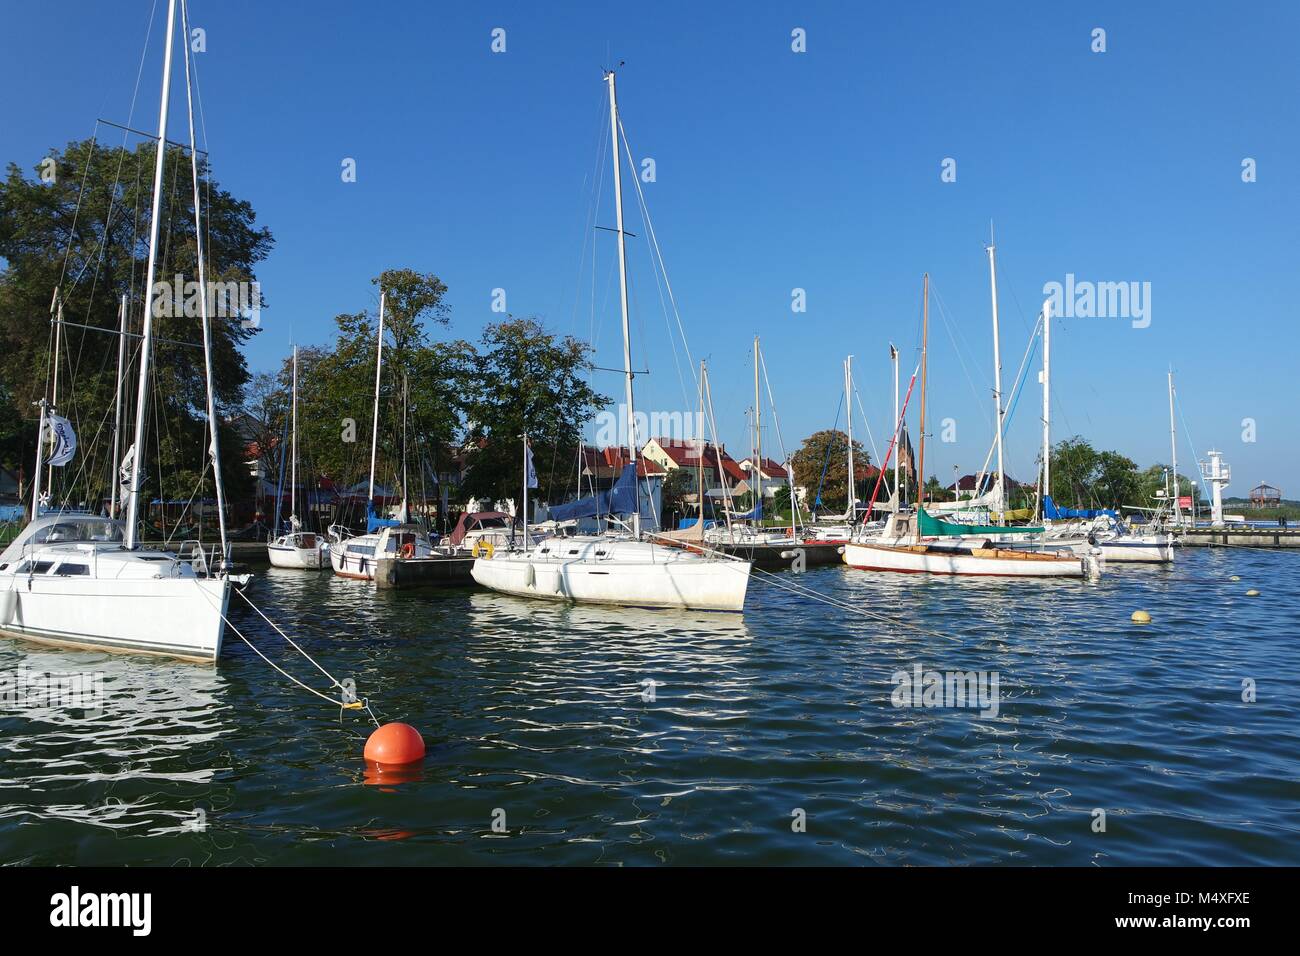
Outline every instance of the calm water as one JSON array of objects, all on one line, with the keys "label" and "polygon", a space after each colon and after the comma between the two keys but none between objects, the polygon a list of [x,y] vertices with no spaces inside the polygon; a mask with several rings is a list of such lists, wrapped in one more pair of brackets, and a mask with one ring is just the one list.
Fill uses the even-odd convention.
[{"label": "calm water", "polygon": [[[0,670],[102,671],[106,700],[102,716],[48,708],[0,714],[0,862],[56,864],[781,864],[1300,864],[1300,554],[1188,548],[1174,569],[1113,567],[1103,583],[947,581],[823,568],[796,580],[902,622],[892,626],[753,583],[745,615],[695,615],[560,606],[477,592],[393,593],[322,575],[269,570],[251,596],[339,677],[353,677],[386,719],[404,719],[423,731],[431,750],[417,777],[393,786],[367,784],[360,750],[370,726],[289,685],[232,635],[217,668],[108,655],[48,652],[0,638]],[[993,720],[968,709],[899,709],[891,705],[892,674],[918,663],[929,669],[998,671],[1002,706]],[[302,679],[313,672],[244,608],[234,623]],[[1106,833],[1092,832],[1094,808],[1107,810]],[[1257,702],[1241,701],[1245,677],[1257,682]],[[1137,607],[1152,612],[1149,627],[1129,623]],[[792,831],[795,810],[806,812],[806,832]]]}]

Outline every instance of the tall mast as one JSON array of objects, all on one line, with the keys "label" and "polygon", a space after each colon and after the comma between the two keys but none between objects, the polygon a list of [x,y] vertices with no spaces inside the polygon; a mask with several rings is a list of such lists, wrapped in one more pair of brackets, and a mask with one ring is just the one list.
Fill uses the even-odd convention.
[{"label": "tall mast", "polygon": [[856,493],[855,470],[853,450],[853,438],[852,415],[853,405],[852,374],[851,370],[852,356],[848,355],[844,361],[845,398],[847,411],[846,427],[847,431],[847,466],[848,506],[846,510],[850,526],[854,525],[856,518]]},{"label": "tall mast", "polygon": [[1044,302],[1043,313],[1043,366],[1041,374],[1043,401],[1042,492],[1040,498],[1044,513],[1046,509],[1045,502],[1050,493],[1050,336],[1051,299]]},{"label": "tall mast", "polygon": [[900,488],[900,462],[901,458],[899,446],[901,423],[899,419],[899,352],[891,342],[890,347],[890,353],[893,370],[894,394],[894,427],[893,431],[894,451],[894,483],[895,509],[901,506],[902,498]]},{"label": "tall mast", "polygon": [[296,529],[292,526],[296,521],[297,451],[297,388],[298,352],[296,344],[293,348],[292,363],[292,414],[291,463],[291,531]]},{"label": "tall mast", "polygon": [[373,507],[377,446],[378,424],[380,392],[380,383],[382,366],[383,326],[385,302],[385,293],[381,290],[377,347],[376,369],[373,416],[372,421],[372,443],[370,467],[368,499],[368,509]]},{"label": "tall mast", "polygon": [[[638,457],[633,394],[633,376],[631,356],[627,276],[620,155],[619,151],[620,135],[614,71],[608,71],[605,76],[609,92],[611,135],[611,149],[615,195],[621,309],[629,450],[631,462],[635,469]],[[633,536],[640,539],[639,490],[638,485],[637,506],[633,512]]]},{"label": "tall mast", "polygon": [[117,364],[113,436],[113,451],[110,472],[110,518],[116,519],[118,511],[118,501],[120,480],[118,474],[121,452],[120,448],[123,378],[126,338],[127,309],[128,311],[127,297],[124,293],[121,298],[119,313],[119,344]]},{"label": "tall mast", "polygon": [[757,474],[757,494],[755,500],[755,506],[762,508],[762,492],[763,484],[761,442],[761,403],[759,385],[759,355],[760,343],[759,336],[754,337],[754,383],[755,405],[755,456],[754,467],[751,471],[751,479]]},{"label": "tall mast", "polygon": [[927,387],[928,313],[928,272],[923,276],[923,327],[921,365],[922,386],[920,412],[920,438],[918,472],[917,518],[915,531],[916,543],[920,544],[920,511],[924,503],[924,461],[926,432],[925,427]]},{"label": "tall mast", "polygon": [[700,435],[696,439],[698,447],[697,458],[697,475],[696,480],[699,511],[698,526],[697,530],[702,536],[705,518],[704,507],[705,502],[704,495],[703,461],[705,452],[705,444],[703,434],[704,408],[704,386],[707,373],[705,360],[701,360],[698,394],[699,402],[699,415],[698,419]]},{"label": "tall mast", "polygon": [[41,476],[43,465],[43,458],[45,439],[45,431],[46,415],[48,404],[43,396],[37,404],[40,410],[38,429],[37,450],[35,468],[33,473],[32,494],[31,520],[36,520],[39,516],[39,508],[41,493]]},{"label": "tall mast", "polygon": [[995,245],[991,241],[987,248],[989,261],[993,333],[995,416],[997,460],[997,490],[998,514],[996,523],[1000,525],[1004,524],[1005,500],[1005,489],[1003,447],[1003,425],[999,322],[995,254]]},{"label": "tall mast", "polygon": [[1173,473],[1173,512],[1175,525],[1181,525],[1181,513],[1179,501],[1180,493],[1177,466],[1176,437],[1174,403],[1174,387],[1171,367],[1168,372],[1168,389],[1170,416],[1171,453],[1171,469]]},{"label": "tall mast", "polygon": [[[55,339],[53,361],[53,385],[51,405],[52,410],[57,413],[59,401],[59,362],[61,350],[61,330],[63,322],[63,306],[60,291],[56,286],[55,295]],[[50,463],[47,467],[47,488],[52,494],[53,484],[54,466]]]},{"label": "tall mast", "polygon": [[160,220],[160,205],[162,196],[176,0],[169,0],[164,49],[164,59],[155,162],[148,257],[146,273],[140,366],[136,408],[136,418],[127,514],[127,523],[124,547],[132,551],[139,546],[137,533],[142,465],[145,455],[145,428],[148,416],[149,380],[153,333],[153,306]]},{"label": "tall mast", "polygon": [[208,312],[200,194],[188,41],[189,36],[187,0],[182,0],[182,35],[186,38],[183,58],[185,70],[188,124],[189,128],[196,239],[196,254],[204,353],[207,413],[211,435],[210,455],[213,467],[220,539],[223,561],[227,550],[225,495],[218,441],[218,421],[215,405],[215,388],[212,357],[211,319]]}]

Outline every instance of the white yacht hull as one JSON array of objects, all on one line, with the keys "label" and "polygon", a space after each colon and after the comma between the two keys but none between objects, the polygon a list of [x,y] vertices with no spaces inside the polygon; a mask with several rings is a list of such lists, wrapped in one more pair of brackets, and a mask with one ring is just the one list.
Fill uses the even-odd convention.
[{"label": "white yacht hull", "polygon": [[374,581],[375,560],[373,556],[350,554],[344,551],[336,544],[331,546],[329,553],[331,565],[335,574],[352,579]]},{"label": "white yacht hull", "polygon": [[851,567],[866,570],[972,576],[1083,578],[1089,576],[1087,558],[1073,555],[1061,556],[1009,551],[995,548],[975,548],[959,550],[948,550],[923,546],[915,547],[847,543],[844,548],[843,561]]},{"label": "white yacht hull", "polygon": [[752,563],[743,561],[709,560],[675,549],[640,545],[649,556],[658,551],[659,560],[594,559],[588,547],[580,557],[544,553],[540,551],[501,553],[476,559],[471,574],[478,584],[503,593],[532,598],[636,607],[738,612],[742,611]]},{"label": "white yacht hull", "polygon": [[1172,536],[1155,538],[1124,537],[1110,540],[1101,539],[1096,544],[1107,562],[1130,563],[1172,563],[1174,559],[1174,545]]},{"label": "white yacht hull", "polygon": [[214,662],[220,654],[230,593],[227,579],[186,577],[146,579],[103,579],[41,575],[0,577],[0,592],[12,589],[12,598],[0,593],[0,633],[41,643],[65,647],[159,655],[203,662]]},{"label": "white yacht hull", "polygon": [[324,559],[322,549],[316,548],[302,548],[272,543],[267,545],[270,564],[275,567],[291,569],[318,570],[324,566]]}]

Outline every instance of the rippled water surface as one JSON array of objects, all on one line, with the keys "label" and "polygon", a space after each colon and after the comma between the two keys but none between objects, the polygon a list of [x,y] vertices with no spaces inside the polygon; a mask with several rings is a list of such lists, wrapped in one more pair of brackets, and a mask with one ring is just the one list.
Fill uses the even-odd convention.
[{"label": "rippled water surface", "polygon": [[[826,606],[755,579],[743,616],[619,610],[532,602],[484,592],[388,592],[324,575],[268,569],[250,596],[335,675],[353,678],[383,719],[406,720],[422,731],[431,748],[419,773],[395,783],[368,780],[360,752],[371,725],[295,688],[231,634],[218,667],[183,665],[136,657],[48,651],[0,637],[0,671],[103,673],[103,713],[33,707],[0,713],[0,862],[115,865],[536,863],[551,864],[1300,864],[1300,553],[1185,549],[1173,569],[1113,567],[1101,584],[945,580],[828,568],[778,579],[818,589],[857,610]],[[1002,702],[994,719],[961,708],[895,708],[892,675],[918,664],[928,669],[997,671]],[[244,605],[231,620],[265,652],[314,687],[324,681]],[[1151,611],[1152,625],[1129,623],[1138,608]],[[1254,681],[1257,700],[1242,701],[1246,680]],[[1105,810],[1105,832],[1095,832],[1096,810]]]}]

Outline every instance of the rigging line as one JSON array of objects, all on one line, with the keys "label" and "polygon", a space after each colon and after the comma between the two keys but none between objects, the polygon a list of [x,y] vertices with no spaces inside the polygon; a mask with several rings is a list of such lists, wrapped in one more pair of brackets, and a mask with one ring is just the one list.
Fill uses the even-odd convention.
[{"label": "rigging line", "polygon": [[[669,341],[673,340],[672,326],[669,321],[668,308],[664,298],[664,284],[660,280],[660,270],[656,263],[653,250],[647,245],[646,252],[651,274],[654,278],[667,331]],[[631,172],[638,185],[637,195],[638,205],[643,221],[649,226],[649,212],[643,193],[640,188],[640,178],[637,174],[635,164],[632,160],[630,149],[626,141],[625,132],[620,129],[623,134],[623,142],[632,168]],[[682,393],[684,403],[689,405],[689,396],[681,369],[681,365],[674,342],[672,352],[674,363]],[[668,281],[664,272],[664,281]]]},{"label": "rigging line", "polygon": [[961,346],[959,345],[953,330],[954,322],[949,319],[948,313],[943,301],[932,280],[930,287],[939,309],[939,313],[959,361],[975,402],[987,424],[989,422],[984,402],[981,398],[965,360],[963,352],[971,350],[963,337]]},{"label": "rigging line", "polygon": [[[672,304],[677,326],[688,360],[692,367],[691,372],[693,379],[695,374],[694,363],[685,334],[676,300],[672,290],[654,228],[647,211],[646,220],[647,231],[662,271],[670,302]],[[620,116],[619,121],[619,128],[629,160],[635,171],[635,165]],[[634,176],[633,180],[644,205],[644,199],[639,176]]]},{"label": "rigging line", "polygon": [[[154,0],[147,25],[145,41],[142,47],[128,115],[128,124],[133,121],[134,114],[153,27],[156,20],[158,0]],[[61,285],[66,274],[72,239],[75,234],[77,215],[74,214],[72,229],[61,270],[59,284]],[[115,185],[120,181],[121,168],[128,134],[124,132],[122,145],[123,153],[119,158],[119,165]],[[79,194],[77,208],[79,213],[82,196],[84,196],[85,182],[83,177],[82,190]],[[92,141],[92,147],[97,138],[97,129],[100,122],[97,118]],[[110,201],[109,217],[111,221],[112,204]],[[90,163],[88,159],[85,172],[88,173]],[[73,283],[74,287],[81,276],[79,274]]]},{"label": "rigging line", "polygon": [[603,181],[604,134],[602,130],[608,125],[601,122],[603,95],[598,102],[597,119],[597,145],[595,168],[584,176],[584,186],[592,186],[588,197],[586,213],[581,217],[582,239],[577,274],[575,278],[574,295],[571,313],[571,331],[576,331],[588,250],[592,249],[594,271],[594,227],[600,192]]},{"label": "rigging line", "polygon": [[874,438],[873,432],[869,423],[870,419],[866,413],[861,400],[860,393],[856,385],[856,381],[851,378],[850,383],[852,386],[855,400],[867,431],[873,454],[878,463],[881,459]]},{"label": "rigging line", "polygon": [[[765,357],[760,348],[759,353],[759,362],[772,411],[775,432],[782,457],[782,465],[786,470],[787,484],[790,491],[792,530],[799,526],[799,510],[797,498],[794,492],[792,463],[784,442],[779,422],[779,418],[766,366]],[[760,488],[761,486],[761,461],[760,464]]]}]

